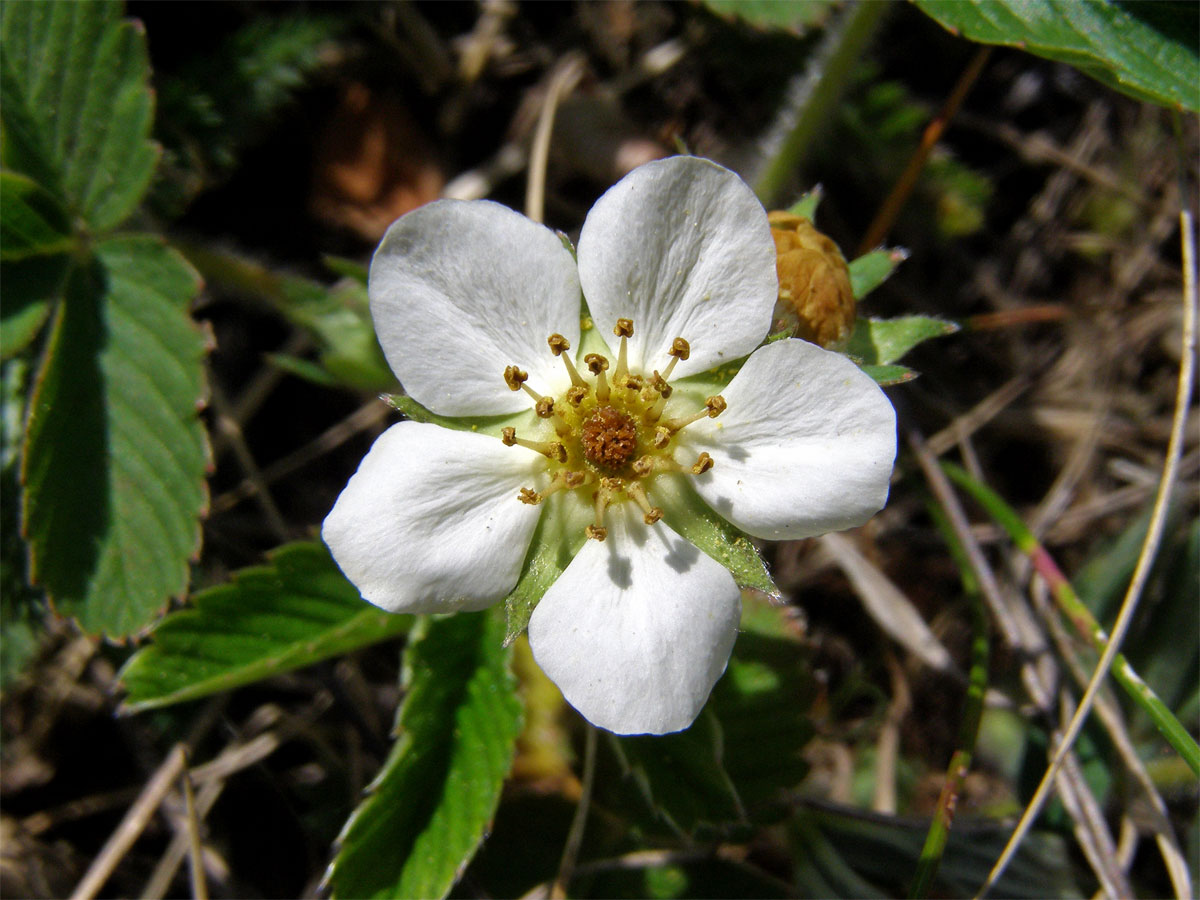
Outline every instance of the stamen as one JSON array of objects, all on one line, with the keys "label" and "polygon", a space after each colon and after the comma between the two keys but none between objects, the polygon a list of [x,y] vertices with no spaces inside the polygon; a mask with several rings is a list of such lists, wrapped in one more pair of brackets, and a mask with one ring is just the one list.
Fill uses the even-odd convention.
[{"label": "stamen", "polygon": [[574,406],[578,407],[587,396],[588,392],[587,386],[574,385],[566,391],[566,399]]},{"label": "stamen", "polygon": [[676,364],[680,360],[687,360],[690,355],[690,345],[686,340],[681,337],[677,337],[672,343],[668,353],[672,358],[664,370],[661,377],[665,380],[669,378]]},{"label": "stamen", "polygon": [[521,502],[531,505],[537,505],[542,501],[543,497],[531,489],[523,487],[520,491],[518,498]]},{"label": "stamen", "polygon": [[514,392],[520,390],[525,381],[528,379],[528,373],[515,366],[509,365],[504,371],[504,378],[507,385]]},{"label": "stamen", "polygon": [[631,465],[631,469],[637,477],[644,477],[650,474],[654,467],[653,458],[649,456],[643,456],[636,460]]},{"label": "stamen", "polygon": [[688,417],[673,419],[662,424],[673,433],[705,417],[715,418],[728,407],[722,395],[716,395],[706,399],[704,409]]},{"label": "stamen", "polygon": [[714,461],[710,455],[706,452],[702,452],[697,459],[696,463],[691,468],[691,472],[695,475],[700,475],[712,469],[714,465]]},{"label": "stamen", "polygon": [[571,359],[565,352],[570,349],[570,343],[561,334],[555,333],[548,338],[548,343],[553,355],[562,359],[574,386],[583,388],[586,394],[587,383],[579,373]]},{"label": "stamen", "polygon": [[568,456],[566,448],[561,442],[543,442],[527,440],[516,436],[515,428],[511,427],[502,428],[501,439],[506,446],[518,445],[534,451],[560,463],[566,463]]},{"label": "stamen", "polygon": [[663,449],[669,444],[673,435],[672,430],[665,426],[661,425],[656,428],[651,441],[652,445],[657,449]]},{"label": "stamen", "polygon": [[538,417],[545,419],[551,418],[554,414],[554,403],[551,397],[541,396],[537,401],[535,407],[535,411]]},{"label": "stamen", "polygon": [[614,383],[619,386],[627,385],[628,370],[627,357],[627,339],[633,335],[633,323],[631,319],[625,318],[618,318],[613,334],[621,338],[619,348],[618,359],[614,376]]},{"label": "stamen", "polygon": [[640,482],[633,482],[626,487],[627,492],[635,501],[643,511],[645,524],[652,525],[661,519],[664,513],[662,507],[655,507],[650,504],[644,489]]},{"label": "stamen", "polygon": [[592,353],[585,356],[584,361],[596,379],[596,397],[602,403],[607,403],[610,398],[609,386],[604,372],[608,369],[609,365],[608,359],[599,354]]}]

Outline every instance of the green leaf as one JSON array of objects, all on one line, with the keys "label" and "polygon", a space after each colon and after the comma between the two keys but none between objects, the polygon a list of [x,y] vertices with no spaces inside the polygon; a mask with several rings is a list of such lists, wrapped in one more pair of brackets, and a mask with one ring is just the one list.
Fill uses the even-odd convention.
[{"label": "green leaf", "polygon": [[700,825],[720,825],[745,821],[745,812],[735,786],[722,765],[724,738],[722,726],[711,710],[706,708],[688,730],[662,736],[611,737],[620,759],[653,808],[669,822],[675,830],[692,835]]},{"label": "green leaf", "polygon": [[398,715],[396,744],[364,800],[344,827],[328,877],[334,897],[445,897],[486,833],[499,802],[500,791],[511,764],[523,716],[514,678],[507,667],[511,652],[502,648],[504,619],[494,610],[421,620],[409,641],[402,678],[406,696]]},{"label": "green leaf", "polygon": [[1101,82],[1138,99],[1194,111],[1200,110],[1200,60],[1197,9],[1194,3],[1113,2],[1109,0],[1079,0],[1069,3],[1041,0],[916,0],[916,5],[944,27],[973,41],[1018,47],[1043,57],[1068,63]]},{"label": "green leaf", "polygon": [[704,0],[705,5],[718,15],[735,16],[758,28],[781,28],[802,33],[821,27],[838,4],[835,0],[806,0],[802,2],[782,2],[778,0]]},{"label": "green leaf", "polygon": [[[904,895],[920,854],[927,823],[812,802],[799,810],[790,823],[797,888],[801,896],[850,897],[883,897]],[[1011,830],[1000,823],[957,821],[949,834],[945,856],[933,884],[933,896],[971,896],[980,888]],[[1071,881],[1070,867],[1062,865],[1065,844],[1060,835],[1035,831],[1028,836],[995,886],[995,895],[1018,898],[1078,897],[1082,889]]]},{"label": "green leaf", "polygon": [[53,196],[28,177],[14,172],[0,171],[0,282],[4,287],[4,301],[0,309],[0,358],[8,358],[25,347],[37,336],[49,315],[51,302],[58,294],[69,263],[69,254],[74,244],[67,215]]},{"label": "green leaf", "polygon": [[[808,713],[815,693],[810,659],[801,644],[799,629],[787,619],[787,611],[760,598],[748,597],[744,602],[739,636],[726,672],[718,682],[702,714],[689,729],[672,735],[611,738],[617,755],[645,802],[673,831],[691,834],[704,826],[724,830],[751,822],[772,823],[787,815],[789,793],[799,785],[808,770],[803,749],[815,732]],[[623,798],[605,798],[620,804]]]},{"label": "green leaf", "polygon": [[918,373],[907,367],[900,365],[861,365],[860,368],[879,385],[883,387],[905,383],[913,380],[917,377]]},{"label": "green leaf", "polygon": [[679,534],[729,570],[740,587],[754,589],[777,599],[780,595],[753,543],[749,538],[708,506],[686,483],[682,477],[663,475],[656,482],[655,497],[664,508],[664,520]]},{"label": "green leaf", "polygon": [[908,251],[901,248],[875,250],[857,258],[848,264],[849,275],[852,289],[855,299],[860,301],[888,278],[899,264],[908,258]]},{"label": "green leaf", "polygon": [[74,244],[67,215],[52,195],[30,178],[14,172],[0,171],[0,261],[14,261],[31,257],[62,255],[69,252]]},{"label": "green leaf", "polygon": [[144,31],[138,23],[120,21],[120,3],[95,1],[86,3],[26,2],[4,4],[0,30],[0,74],[5,82],[1,115],[6,131],[4,162],[36,180],[53,193],[60,194],[73,214],[83,218],[94,232],[108,229],[122,222],[140,202],[154,172],[158,152],[149,137],[153,116],[153,98],[148,85],[149,67]]},{"label": "green leaf", "polygon": [[887,365],[893,363],[918,344],[930,339],[956,333],[960,327],[954,322],[920,316],[907,316],[888,320],[859,317],[854,331],[845,348],[845,353],[866,365]]},{"label": "green leaf", "polygon": [[207,281],[231,292],[265,303],[287,319],[310,333],[319,347],[321,366],[339,383],[357,390],[376,392],[395,389],[396,381],[379,347],[371,320],[365,286],[350,277],[330,287],[302,277],[279,273],[243,257],[197,244],[185,243],[181,249]]},{"label": "green leaf", "polygon": [[816,693],[811,657],[802,641],[802,632],[788,608],[776,606],[765,600],[748,596],[744,599],[740,633],[725,674],[717,684],[708,707],[715,712],[725,731],[724,766],[744,803],[750,817],[756,821],[772,821],[787,813],[788,792],[799,786],[809,769],[804,750],[815,732],[809,713]]},{"label": "green leaf", "polygon": [[269,565],[244,569],[234,574],[233,581],[201,591],[193,596],[191,607],[167,615],[152,631],[153,642],[130,659],[119,676],[127,691],[126,709],[133,712],[190,700],[247,684],[403,634],[411,627],[412,617],[390,614],[366,603],[338,568],[323,545],[312,541],[283,545],[270,554]]},{"label": "green leaf", "polygon": [[199,288],[196,275],[177,254],[153,238],[129,237],[99,242],[95,257],[71,268],[32,400],[22,459],[23,532],[30,545],[32,578],[44,588],[59,612],[77,618],[84,631],[118,637],[142,630],[170,597],[181,595],[188,583],[188,561],[199,551],[198,519],[206,504],[205,474],[209,459],[205,430],[196,415],[205,395],[202,362],[206,347],[200,329],[188,318],[187,307]]}]

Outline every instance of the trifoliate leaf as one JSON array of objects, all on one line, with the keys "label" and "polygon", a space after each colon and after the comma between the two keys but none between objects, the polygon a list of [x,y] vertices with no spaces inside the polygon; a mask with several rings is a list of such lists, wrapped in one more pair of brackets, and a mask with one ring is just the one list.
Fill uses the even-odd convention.
[{"label": "trifoliate leaf", "polygon": [[385,764],[340,835],[337,853],[327,876],[334,897],[433,898],[447,895],[486,833],[499,802],[500,791],[511,764],[523,717],[514,679],[508,668],[511,651],[503,648],[504,619],[494,610],[421,620],[410,637],[402,677],[405,698],[396,723],[397,740]]},{"label": "trifoliate leaf", "polygon": [[34,391],[22,458],[22,528],[30,547],[32,576],[60,613],[77,618],[84,631],[122,637],[143,629],[171,597],[182,595],[188,580],[188,563],[200,546],[199,518],[207,503],[205,476],[209,458],[205,431],[197,416],[205,397],[202,361],[206,347],[201,332],[188,316],[188,305],[200,286],[196,274],[176,253],[152,238],[130,237],[98,242],[94,258],[72,266],[53,325],[49,345]]},{"label": "trifoliate leaf", "polygon": [[25,347],[37,336],[48,317],[52,300],[57,297],[69,263],[69,254],[74,245],[67,214],[53,196],[30,178],[14,172],[0,171],[0,282],[4,287],[4,301],[0,309],[0,358],[7,358]]},{"label": "trifoliate leaf", "polygon": [[95,232],[113,228],[126,218],[140,202],[154,172],[158,151],[149,138],[153,117],[153,98],[148,84],[149,68],[144,31],[137,23],[121,20],[121,4],[105,0],[65,3],[34,0],[4,4],[0,27],[0,74],[4,83],[0,118],[5,126],[4,163],[39,182]]},{"label": "trifoliate leaf", "polygon": [[412,617],[386,613],[363,600],[357,589],[342,574],[323,545],[315,543],[293,543],[274,550],[267,565],[244,569],[234,574],[233,581],[198,592],[189,607],[165,616],[152,632],[153,643],[132,657],[118,676],[128,692],[124,708],[135,711],[177,703],[221,692],[400,635],[411,627]]}]

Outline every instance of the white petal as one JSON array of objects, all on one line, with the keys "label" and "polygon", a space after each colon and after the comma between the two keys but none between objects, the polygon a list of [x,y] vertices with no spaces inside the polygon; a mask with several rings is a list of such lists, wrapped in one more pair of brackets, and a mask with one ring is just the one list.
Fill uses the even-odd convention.
[{"label": "white petal", "polygon": [[507,595],[517,581],[541,509],[517,500],[521,486],[536,488],[535,480],[544,469],[544,458],[521,447],[506,447],[496,438],[403,421],[388,429],[378,438],[323,523],[322,536],[342,570],[367,601],[392,612],[419,613],[482,609]]},{"label": "white petal", "polygon": [[605,522],[610,531],[605,542],[588,541],[536,607],[529,624],[530,644],[538,664],[559,687],[567,701],[593,724],[618,734],[667,733],[687,728],[701,711],[715,682],[723,673],[737,633],[741,594],[728,571],[661,523],[646,527],[634,505],[628,502],[610,510]]},{"label": "white petal", "polygon": [[866,521],[885,504],[896,450],[895,411],[879,387],[844,356],[796,339],[773,342],[754,353],[722,394],[729,407],[716,419],[703,419],[681,431],[678,460],[692,462],[700,451],[709,451],[716,465],[691,483],[716,511],[749,534],[763,539],[800,538],[848,528]]},{"label": "white petal", "polygon": [[431,410],[446,415],[484,415],[518,411],[532,406],[524,392],[510,392],[502,376],[506,365],[516,365],[530,373],[530,385],[545,394],[568,384],[561,362],[552,356],[546,342],[551,333],[563,334],[574,346],[578,343],[581,294],[574,259],[554,232],[492,201],[443,201],[434,202],[402,216],[391,226],[372,259],[369,283],[370,305],[379,341],[388,361],[409,394]]},{"label": "white petal", "polygon": [[735,174],[711,162],[692,157],[675,157],[638,167],[604,194],[587,214],[578,245],[579,276],[592,317],[607,340],[618,317],[631,318],[636,331],[630,341],[630,360],[635,369],[662,369],[669,360],[667,352],[675,338],[683,337],[691,344],[691,357],[676,366],[676,377],[701,372],[750,353],[765,338],[778,291],[774,246],[765,212],[749,188]]}]

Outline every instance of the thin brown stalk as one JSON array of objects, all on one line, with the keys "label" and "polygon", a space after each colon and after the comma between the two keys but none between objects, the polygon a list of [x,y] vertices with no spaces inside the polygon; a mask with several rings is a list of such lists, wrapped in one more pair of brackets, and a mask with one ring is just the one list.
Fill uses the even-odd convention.
[{"label": "thin brown stalk", "polygon": [[1110,639],[1089,684],[1039,785],[1000,857],[993,868],[980,892],[980,896],[986,893],[1005,868],[1047,800],[1054,777],[1074,742],[1121,646],[1144,588],[1165,527],[1170,496],[1177,476],[1183,445],[1194,372],[1196,344],[1196,304],[1195,241],[1191,213],[1184,209],[1180,214],[1183,267],[1183,321],[1181,358],[1171,435],[1150,523],[1134,573],[1112,630]]},{"label": "thin brown stalk", "polygon": [[141,794],[105,844],[72,894],[70,900],[90,900],[97,895],[119,863],[137,840],[186,766],[186,756],[183,744],[178,744],[173,747],[157,770],[148,781]]}]

